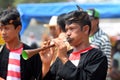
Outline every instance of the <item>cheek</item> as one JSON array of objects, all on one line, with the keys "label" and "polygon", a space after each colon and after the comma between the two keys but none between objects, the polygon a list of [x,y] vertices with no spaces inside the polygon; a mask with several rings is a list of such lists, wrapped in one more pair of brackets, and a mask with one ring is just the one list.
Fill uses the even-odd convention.
[{"label": "cheek", "polygon": [[[8,36],[9,35],[12,37],[13,36],[13,37],[19,34],[18,33],[18,32],[14,30],[12,30],[8,32]],[[11,36],[11,35],[12,35],[12,36]]]},{"label": "cheek", "polygon": [[72,44],[71,42],[72,46],[76,46],[80,44],[82,41],[81,37],[79,36],[75,36],[73,39]]},{"label": "cheek", "polygon": [[56,29],[56,33],[59,34],[60,33],[60,29]]},{"label": "cheek", "polygon": [[81,40],[82,36],[80,32],[77,32],[73,34],[75,40],[77,41]]},{"label": "cheek", "polygon": [[78,42],[81,41],[82,37],[82,35],[77,35],[76,38]]},{"label": "cheek", "polygon": [[54,33],[54,30],[52,29],[51,28],[50,33]]}]

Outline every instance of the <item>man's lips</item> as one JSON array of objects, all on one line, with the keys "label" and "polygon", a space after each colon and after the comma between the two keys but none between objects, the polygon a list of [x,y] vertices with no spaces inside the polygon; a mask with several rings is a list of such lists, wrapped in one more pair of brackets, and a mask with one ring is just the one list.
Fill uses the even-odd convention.
[{"label": "man's lips", "polygon": [[67,41],[70,42],[73,40],[72,38],[68,37],[67,36]]}]

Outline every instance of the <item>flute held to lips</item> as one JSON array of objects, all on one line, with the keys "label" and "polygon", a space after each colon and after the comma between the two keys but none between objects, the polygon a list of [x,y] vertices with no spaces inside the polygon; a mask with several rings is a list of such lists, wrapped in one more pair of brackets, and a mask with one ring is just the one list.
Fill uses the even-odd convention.
[{"label": "flute held to lips", "polygon": [[[30,59],[29,58],[43,50],[56,46],[55,45],[52,41],[51,44],[49,46],[42,48],[33,49],[27,50],[23,50],[22,52],[22,56],[24,60]],[[71,38],[68,38],[62,41],[67,42],[71,41]]]}]

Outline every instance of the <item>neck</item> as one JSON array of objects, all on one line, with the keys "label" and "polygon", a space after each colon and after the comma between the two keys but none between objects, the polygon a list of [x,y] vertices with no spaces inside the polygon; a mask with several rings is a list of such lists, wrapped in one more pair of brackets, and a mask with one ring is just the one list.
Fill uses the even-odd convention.
[{"label": "neck", "polygon": [[89,47],[90,47],[90,43],[88,42],[84,43],[82,43],[81,45],[81,43],[77,46],[75,46],[73,51],[75,52],[81,50],[85,49]]},{"label": "neck", "polygon": [[20,40],[15,40],[17,41],[14,41],[6,43],[7,48],[11,50],[17,49],[21,47],[22,46],[22,42],[21,44]]},{"label": "neck", "polygon": [[97,32],[99,31],[99,26],[96,30],[91,32],[90,35],[91,36],[92,36]]}]

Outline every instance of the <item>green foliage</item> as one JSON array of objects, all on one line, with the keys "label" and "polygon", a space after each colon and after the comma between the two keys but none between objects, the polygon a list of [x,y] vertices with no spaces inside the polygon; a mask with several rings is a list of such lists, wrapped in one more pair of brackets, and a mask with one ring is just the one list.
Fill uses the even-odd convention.
[{"label": "green foliage", "polygon": [[16,6],[17,4],[24,3],[39,3],[41,1],[39,0],[14,0],[13,5]]},{"label": "green foliage", "polygon": [[41,3],[45,3],[54,2],[66,2],[68,0],[40,0]]},{"label": "green foliage", "polygon": [[2,9],[6,8],[11,7],[14,0],[0,0],[0,8]]},{"label": "green foliage", "polygon": [[16,7],[16,5],[23,3],[47,3],[51,2],[49,3],[54,2],[64,2],[68,0],[0,0],[0,10],[2,7],[2,9],[10,7]]}]

